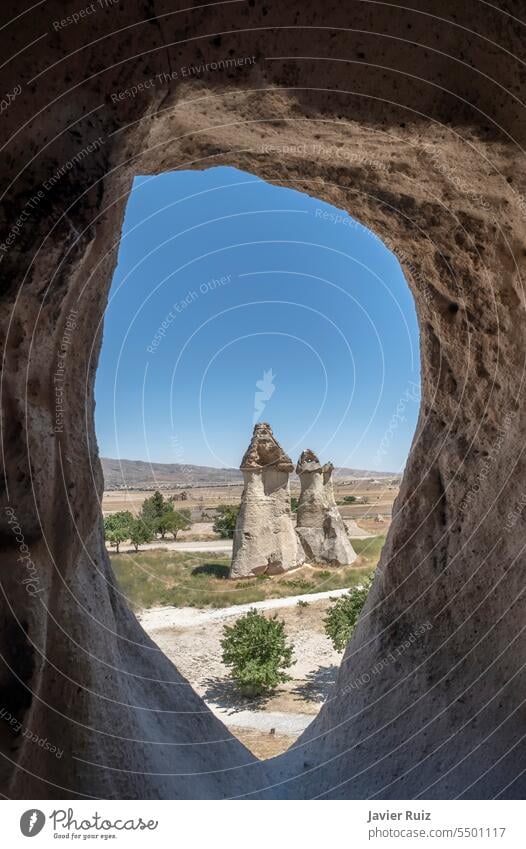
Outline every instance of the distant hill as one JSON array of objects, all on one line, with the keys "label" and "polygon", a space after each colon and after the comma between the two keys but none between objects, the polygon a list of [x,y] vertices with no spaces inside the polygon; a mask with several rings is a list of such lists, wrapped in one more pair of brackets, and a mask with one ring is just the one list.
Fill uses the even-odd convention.
[{"label": "distant hill", "polygon": [[[101,458],[106,490],[127,489],[166,489],[202,486],[221,486],[239,484],[243,479],[239,469],[179,464],[151,463],[139,460],[119,460],[108,458]],[[382,480],[401,477],[399,474],[346,468],[335,468],[334,477],[341,480],[367,478]]]}]

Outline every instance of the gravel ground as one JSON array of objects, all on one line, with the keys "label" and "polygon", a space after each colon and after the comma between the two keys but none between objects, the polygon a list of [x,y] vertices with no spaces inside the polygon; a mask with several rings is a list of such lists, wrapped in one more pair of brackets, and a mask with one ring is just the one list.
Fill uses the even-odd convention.
[{"label": "gravel ground", "polygon": [[[343,594],[345,589],[315,595],[266,600],[262,602],[217,610],[185,608],[162,608],[146,611],[139,617],[145,629],[212,709],[235,734],[239,728],[241,737],[258,756],[265,757],[289,747],[318,712],[334,681],[342,656],[334,650],[323,629],[323,617],[330,604],[329,598]],[[292,680],[281,686],[275,694],[265,699],[249,700],[241,698],[230,682],[228,671],[221,661],[221,639],[225,621],[231,621],[252,607],[276,613],[284,620],[287,636],[293,642],[296,662],[289,671]],[[306,598],[308,607],[297,607],[298,598]]]}]

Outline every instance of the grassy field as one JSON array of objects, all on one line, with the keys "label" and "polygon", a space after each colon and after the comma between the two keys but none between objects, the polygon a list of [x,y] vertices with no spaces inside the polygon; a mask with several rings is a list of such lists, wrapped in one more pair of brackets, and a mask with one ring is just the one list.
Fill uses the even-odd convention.
[{"label": "grassy field", "polygon": [[356,585],[373,572],[377,564],[385,539],[384,535],[372,538],[352,540],[353,547],[359,556],[352,566],[334,570],[306,566],[287,574],[271,577],[263,576],[230,582],[228,578],[230,559],[199,552],[176,552],[159,549],[131,554],[115,554],[110,557],[120,589],[134,610],[165,605],[200,607],[225,607],[235,604],[244,604],[271,598],[277,598],[306,593],[314,593]]}]

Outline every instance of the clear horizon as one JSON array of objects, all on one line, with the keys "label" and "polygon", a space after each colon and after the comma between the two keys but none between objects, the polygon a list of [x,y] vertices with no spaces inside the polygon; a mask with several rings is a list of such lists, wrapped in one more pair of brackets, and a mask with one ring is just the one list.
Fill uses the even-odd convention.
[{"label": "clear horizon", "polygon": [[[136,458],[124,457],[120,458],[107,456],[102,454],[98,454],[102,460],[109,460],[121,463],[128,462],[136,463],[137,462],[154,465],[179,465],[183,467],[188,466],[193,466],[205,468],[212,468],[218,470],[230,471],[235,470],[239,471],[239,466],[212,466],[211,464],[187,463],[182,464],[150,460],[146,460],[143,458]],[[364,467],[357,466],[349,467],[342,467],[335,464],[335,469],[344,468],[350,468],[356,471],[376,472],[383,475],[387,474],[398,475],[400,471],[371,469]],[[294,458],[291,459],[296,462]]]},{"label": "clear horizon", "polygon": [[397,259],[376,236],[344,212],[296,190],[276,187],[237,169],[221,167],[198,172],[175,172],[135,179],[127,207],[107,310],[96,387],[96,429],[101,457],[134,460],[236,469],[250,440],[254,421],[269,421],[280,444],[295,462],[303,449],[309,447],[325,462],[331,460],[335,466],[398,474],[405,465],[419,410],[420,364],[418,329],[413,299]]}]

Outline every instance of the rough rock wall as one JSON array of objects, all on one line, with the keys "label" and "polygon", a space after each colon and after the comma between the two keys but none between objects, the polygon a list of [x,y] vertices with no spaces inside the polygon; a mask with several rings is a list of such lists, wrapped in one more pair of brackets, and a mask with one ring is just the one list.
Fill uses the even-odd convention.
[{"label": "rough rock wall", "polygon": [[[28,728],[65,748],[60,760],[0,724],[0,790],[9,797],[83,796],[230,796],[271,792],[280,796],[398,797],[522,796],[526,793],[523,703],[526,693],[523,529],[525,309],[522,279],[526,266],[522,3],[508,0],[495,5],[449,0],[414,0],[403,7],[357,2],[235,3],[182,11],[172,2],[127,2],[89,16],[79,24],[60,24],[79,4],[54,0],[26,14],[20,0],[8,0],[1,8],[4,43],[1,90],[12,97],[3,112],[1,233],[2,427],[0,682],[3,704]],[[114,584],[102,538],[99,501],[102,481],[93,426],[93,387],[104,309],[127,195],[134,173],[233,164],[281,185],[300,189],[347,210],[396,252],[414,295],[421,330],[422,402],[419,422],[374,590],[342,664],[335,692],[296,749],[264,765],[257,764],[212,715],[144,634]],[[53,377],[72,310],[80,317],[67,352],[63,394],[58,404]],[[183,68],[227,57],[255,57],[237,67],[184,76]],[[418,632],[409,648],[394,652]]]},{"label": "rough rock wall", "polygon": [[333,467],[331,463],[321,465],[316,455],[308,449],[300,456],[296,469],[300,479],[301,491],[298,505],[296,530],[308,562],[315,563],[326,563],[333,566],[340,566],[350,564],[356,559],[356,555],[348,537],[345,525],[335,501],[332,483],[332,475]]},{"label": "rough rock wall", "polygon": [[255,425],[251,442],[241,462],[244,479],[244,487],[233,540],[233,551],[230,578],[237,578],[261,574],[279,574],[301,565],[304,559],[302,550],[298,543],[291,514],[289,476],[294,467],[291,460],[283,451],[267,423],[259,423]]}]

